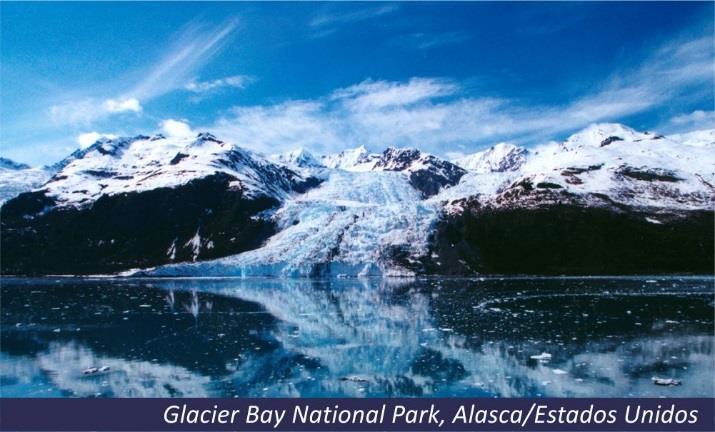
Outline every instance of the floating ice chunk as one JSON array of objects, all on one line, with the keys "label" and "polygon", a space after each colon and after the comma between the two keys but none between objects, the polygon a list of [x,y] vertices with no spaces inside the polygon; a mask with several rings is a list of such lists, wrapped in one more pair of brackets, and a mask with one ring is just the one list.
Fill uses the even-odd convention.
[{"label": "floating ice chunk", "polygon": [[543,352],[543,353],[536,355],[534,355],[530,356],[531,359],[536,360],[542,362],[547,362],[551,360],[552,356],[550,353]]},{"label": "floating ice chunk", "polygon": [[679,386],[683,383],[679,380],[678,380],[671,378],[664,378],[652,377],[652,380],[655,385],[666,386]]},{"label": "floating ice chunk", "polygon": [[102,366],[100,367],[90,367],[83,370],[82,373],[85,375],[90,375],[109,371],[111,367],[107,366]]}]

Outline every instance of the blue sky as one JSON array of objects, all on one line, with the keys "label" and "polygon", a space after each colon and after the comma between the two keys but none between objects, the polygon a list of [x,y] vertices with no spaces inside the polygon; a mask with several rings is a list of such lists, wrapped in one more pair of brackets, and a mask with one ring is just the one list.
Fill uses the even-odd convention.
[{"label": "blue sky", "polygon": [[1,3],[0,154],[31,164],[51,163],[100,136],[163,132],[179,136],[206,130],[259,152],[272,153],[302,146],[321,154],[363,144],[376,151],[388,146],[414,146],[437,154],[452,156],[472,152],[504,140],[529,145],[560,138],[593,122],[620,121],[638,129],[671,132],[713,127],[713,7],[713,2],[689,3],[124,3]]}]

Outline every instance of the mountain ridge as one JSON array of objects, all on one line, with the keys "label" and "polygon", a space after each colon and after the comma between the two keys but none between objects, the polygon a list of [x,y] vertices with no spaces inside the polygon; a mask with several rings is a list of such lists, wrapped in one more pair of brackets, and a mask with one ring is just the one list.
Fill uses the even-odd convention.
[{"label": "mountain ridge", "polygon": [[[712,255],[694,233],[706,238],[712,229],[705,224],[715,202],[715,168],[711,151],[715,144],[712,131],[699,131],[672,137],[637,131],[619,124],[594,124],[564,140],[527,149],[503,143],[452,162],[413,148],[387,148],[381,153],[370,153],[364,146],[325,156],[315,156],[305,149],[265,157],[205,133],[182,139],[158,135],[103,139],[63,160],[47,183],[9,201],[2,207],[3,274],[83,273],[120,272],[136,267],[170,266],[139,272],[154,275],[230,275],[274,276],[463,274],[534,271],[527,259],[515,260],[511,267],[502,261],[509,255],[497,247],[500,237],[514,248],[523,248],[522,237],[542,238],[533,220],[550,227],[548,215],[585,242],[597,241],[581,233],[589,228],[578,220],[590,220],[605,231],[631,240],[621,249],[635,263],[629,272],[658,268],[636,253],[643,241],[628,235],[629,230],[663,239],[681,254]],[[669,271],[711,271],[698,259],[691,266],[673,255],[674,266],[662,265]],[[544,264],[544,272],[570,273],[584,266],[564,257],[562,265]],[[563,237],[550,249],[549,256],[558,256],[558,243],[566,249],[579,250],[558,228],[551,233]],[[135,222],[116,231],[116,214],[123,214]],[[77,223],[89,224],[86,233],[68,226]],[[72,231],[78,240],[68,239],[61,229]],[[624,270],[612,263],[601,271]],[[672,238],[684,240],[683,246],[673,247]],[[493,234],[482,232],[480,226],[491,226]],[[141,214],[157,222],[141,221]]]}]

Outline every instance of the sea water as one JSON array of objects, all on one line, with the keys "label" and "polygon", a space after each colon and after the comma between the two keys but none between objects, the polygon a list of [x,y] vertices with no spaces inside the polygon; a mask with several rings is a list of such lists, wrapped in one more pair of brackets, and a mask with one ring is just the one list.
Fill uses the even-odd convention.
[{"label": "sea water", "polygon": [[[713,277],[535,278],[525,277],[458,279],[97,279],[61,278],[23,279],[3,278],[0,353],[0,394],[5,397],[339,396],[360,397],[383,396],[456,396],[479,397],[561,396],[568,397],[611,396],[712,396],[714,379]],[[673,379],[681,385],[657,386],[653,378]]]}]

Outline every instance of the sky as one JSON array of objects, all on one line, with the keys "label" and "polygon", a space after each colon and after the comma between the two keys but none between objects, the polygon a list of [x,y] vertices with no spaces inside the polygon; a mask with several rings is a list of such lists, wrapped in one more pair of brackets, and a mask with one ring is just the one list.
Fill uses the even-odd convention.
[{"label": "sky", "polygon": [[564,137],[594,122],[622,122],[636,129],[672,133],[715,127],[714,98],[714,2],[532,3],[131,3],[0,3],[0,155],[35,165],[52,163],[100,138],[160,133],[186,137],[204,130],[254,151],[269,154],[303,147],[319,155],[363,145],[376,152],[388,146],[412,146],[447,158],[467,154],[504,141],[529,146]]}]

